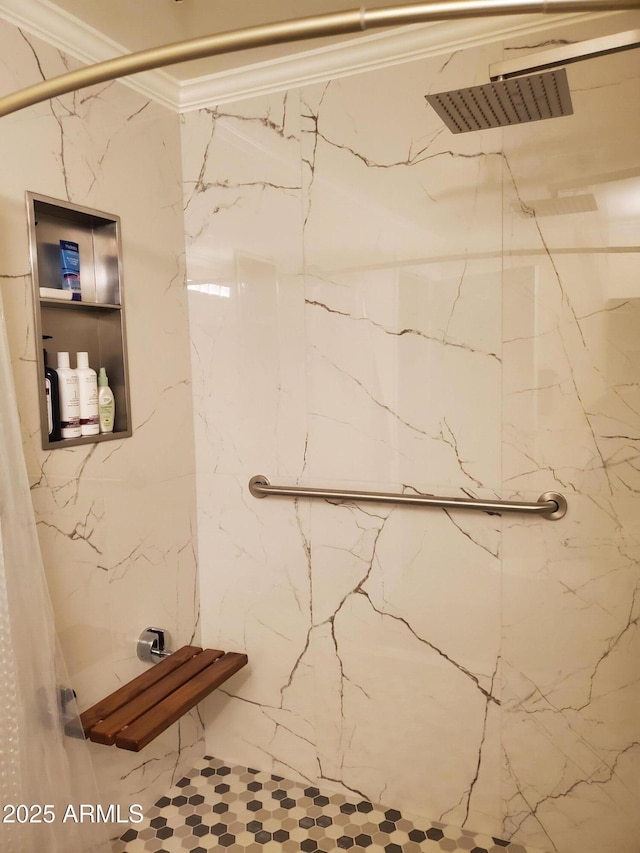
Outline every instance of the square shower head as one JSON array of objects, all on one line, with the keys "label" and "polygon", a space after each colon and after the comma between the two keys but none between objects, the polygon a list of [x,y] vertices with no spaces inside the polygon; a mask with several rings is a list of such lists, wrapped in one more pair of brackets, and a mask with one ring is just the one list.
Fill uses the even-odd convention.
[{"label": "square shower head", "polygon": [[564,68],[503,80],[473,87],[425,96],[427,101],[453,133],[459,133],[506,126],[572,114],[573,110],[566,72]]}]

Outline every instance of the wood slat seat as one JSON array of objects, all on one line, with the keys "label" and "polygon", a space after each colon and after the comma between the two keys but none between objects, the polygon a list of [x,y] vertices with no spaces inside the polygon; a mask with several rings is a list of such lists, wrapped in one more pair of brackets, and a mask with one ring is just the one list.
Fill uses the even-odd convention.
[{"label": "wood slat seat", "polygon": [[85,737],[94,742],[118,747],[136,752],[140,750],[247,663],[247,654],[236,653],[190,646],[184,646],[82,713],[80,717]]}]

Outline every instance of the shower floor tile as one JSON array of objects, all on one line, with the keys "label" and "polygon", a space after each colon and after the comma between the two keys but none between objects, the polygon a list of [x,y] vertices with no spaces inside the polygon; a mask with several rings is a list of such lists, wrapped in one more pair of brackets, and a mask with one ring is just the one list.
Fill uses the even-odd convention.
[{"label": "shower floor tile", "polygon": [[404,818],[399,810],[333,793],[324,793],[318,788],[267,773],[227,764],[206,755],[195,767],[149,809],[144,820],[113,843],[113,853],[206,853],[213,850],[233,853],[326,853],[344,850],[353,853],[442,853],[528,853],[521,845],[437,823],[414,823]]}]

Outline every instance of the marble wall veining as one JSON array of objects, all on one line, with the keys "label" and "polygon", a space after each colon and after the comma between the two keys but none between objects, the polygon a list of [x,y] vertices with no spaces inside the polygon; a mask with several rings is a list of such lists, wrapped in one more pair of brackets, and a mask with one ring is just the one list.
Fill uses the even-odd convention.
[{"label": "marble wall veining", "polygon": [[[183,161],[198,481],[199,543],[205,643],[247,651],[251,663],[235,683],[204,702],[208,749],[225,759],[393,805],[412,813],[559,853],[635,852],[638,832],[637,607],[638,313],[638,67],[634,52],[570,69],[575,116],[504,130],[452,136],[425,106],[424,94],[486,81],[488,65],[516,52],[637,26],[637,16],[617,16],[508,43],[485,46],[187,115],[183,119]],[[562,521],[406,508],[250,497],[246,484],[259,472],[278,483],[535,500],[549,488],[566,493],[570,512]],[[597,211],[543,217],[534,201],[561,202],[572,211],[585,193],[595,196]]]},{"label": "marble wall veining", "polygon": [[[608,59],[598,58],[577,66],[570,76],[575,113],[561,135],[550,123],[540,123],[534,148],[523,127],[505,139],[505,220],[504,367],[504,482],[528,497],[550,487],[565,492],[572,506],[565,523],[521,525],[513,519],[503,521],[503,726],[505,829],[525,837],[531,845],[564,851],[633,850],[637,847],[640,788],[638,629],[639,545],[638,455],[640,434],[640,375],[638,371],[640,203],[640,161],[634,139],[640,129],[640,64],[635,51]],[[535,216],[529,214],[537,199],[552,201]],[[591,128],[594,115],[603,121],[597,134]],[[587,202],[597,210],[571,213]]]},{"label": "marble wall veining", "polygon": [[[136,638],[149,624],[167,627],[177,645],[197,637],[199,613],[195,544],[196,532],[194,464],[187,305],[184,284],[184,252],[179,117],[115,82],[75,93],[3,118],[0,148],[3,175],[0,196],[1,287],[8,328],[28,473],[58,634],[81,711],[145,669],[136,656]],[[27,190],[121,216],[124,282],[133,436],[120,441],[48,451],[41,450],[36,374],[42,367],[42,344],[35,340],[25,197]],[[92,757],[104,802],[151,804],[202,752],[202,723],[194,711],[138,755],[91,744]],[[1,30],[0,88],[6,93],[64,72],[74,64],[54,49],[2,21]]]},{"label": "marble wall veining", "polygon": [[[486,81],[489,64],[512,54],[640,25],[636,13],[444,55],[178,117],[116,83],[94,87],[1,119],[0,275],[29,476],[57,628],[81,710],[141,671],[134,640],[148,624],[167,626],[176,646],[192,641],[248,653],[250,665],[138,755],[90,746],[105,801],[150,804],[201,754],[204,719],[208,751],[224,759],[461,827],[557,853],[636,853],[640,788],[638,463],[640,168],[637,144],[640,116],[637,51],[575,65],[569,71],[575,115],[555,121],[452,137],[425,104],[424,94]],[[41,450],[36,386],[41,346],[34,333],[25,202],[26,189],[121,216],[133,436],[122,441],[50,451]],[[251,497],[246,484],[258,472],[279,483],[535,500],[546,489],[566,494],[570,513],[556,524],[524,517]],[[0,87],[6,92],[63,72],[74,62],[14,27],[0,22]]]}]

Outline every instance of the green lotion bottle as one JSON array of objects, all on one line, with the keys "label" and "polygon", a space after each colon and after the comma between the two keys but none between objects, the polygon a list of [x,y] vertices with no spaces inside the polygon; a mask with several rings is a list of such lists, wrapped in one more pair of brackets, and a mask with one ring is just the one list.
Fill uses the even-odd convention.
[{"label": "green lotion bottle", "polygon": [[108,433],[113,432],[115,416],[115,403],[114,396],[108,384],[108,378],[104,367],[101,367],[99,372],[98,381],[98,399],[99,421],[100,433]]}]

